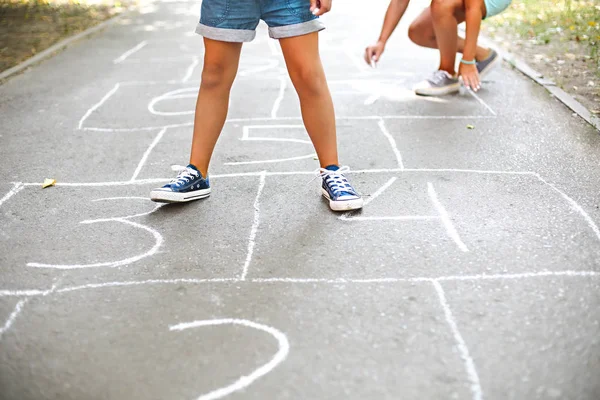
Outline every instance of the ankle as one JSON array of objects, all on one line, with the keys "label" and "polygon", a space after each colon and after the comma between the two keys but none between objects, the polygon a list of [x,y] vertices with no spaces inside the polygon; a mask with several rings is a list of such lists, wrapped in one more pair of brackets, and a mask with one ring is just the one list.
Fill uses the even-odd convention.
[{"label": "ankle", "polygon": [[479,61],[483,61],[487,59],[490,55],[491,53],[491,49],[478,48],[476,52],[475,60],[479,62]]},{"label": "ankle", "polygon": [[326,169],[330,168],[331,167],[340,167],[340,165],[337,159],[329,159],[331,160],[327,160],[327,162],[321,162],[321,159],[320,162],[320,167]]},{"label": "ankle", "polygon": [[456,76],[456,70],[455,72],[454,68],[446,68],[440,67],[439,70],[447,73],[452,77]]},{"label": "ankle", "polygon": [[202,163],[196,163],[190,160],[190,162],[189,164],[193,166],[196,170],[200,172],[203,178],[206,178],[208,175],[208,166],[204,166],[200,164]]}]

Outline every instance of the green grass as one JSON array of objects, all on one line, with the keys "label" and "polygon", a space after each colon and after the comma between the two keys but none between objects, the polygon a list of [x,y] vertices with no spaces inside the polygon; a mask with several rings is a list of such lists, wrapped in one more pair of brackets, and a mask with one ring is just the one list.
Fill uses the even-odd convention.
[{"label": "green grass", "polygon": [[[573,42],[586,48],[588,54],[593,60],[596,66],[600,68],[600,0],[514,0],[510,8],[503,13],[490,19],[489,23],[493,26],[507,28],[523,40],[528,40],[536,44],[541,45],[559,42]],[[596,72],[600,74],[600,69]]]},{"label": "green grass", "polygon": [[88,3],[84,0],[79,1],[69,0],[0,0],[0,71],[4,70],[21,62],[64,38],[86,29],[108,18],[121,10],[121,3],[110,0],[92,0]]}]

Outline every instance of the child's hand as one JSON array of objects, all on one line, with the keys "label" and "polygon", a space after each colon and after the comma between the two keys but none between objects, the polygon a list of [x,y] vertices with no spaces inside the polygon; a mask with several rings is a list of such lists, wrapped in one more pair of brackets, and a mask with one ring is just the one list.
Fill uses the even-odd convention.
[{"label": "child's hand", "polygon": [[462,80],[465,87],[472,90],[476,92],[481,88],[480,84],[480,80],[476,65],[472,64],[467,64],[461,63],[459,67],[458,73]]},{"label": "child's hand", "polygon": [[314,16],[320,16],[330,11],[332,7],[332,0],[310,0],[310,5],[311,3],[310,10]]},{"label": "child's hand", "polygon": [[375,44],[367,47],[365,51],[365,60],[370,66],[372,62],[378,62],[381,56],[385,50],[385,44],[382,42],[378,42]]}]

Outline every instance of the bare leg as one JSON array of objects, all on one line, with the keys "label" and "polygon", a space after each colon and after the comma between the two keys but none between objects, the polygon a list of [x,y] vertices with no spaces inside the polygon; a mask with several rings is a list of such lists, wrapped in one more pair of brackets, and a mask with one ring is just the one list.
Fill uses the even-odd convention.
[{"label": "bare leg", "polygon": [[320,58],[318,46],[318,32],[291,38],[280,39],[280,43],[290,77],[299,96],[304,124],[317,153],[321,167],[339,164],[337,149],[335,116],[333,104]]},{"label": "bare leg", "polygon": [[[433,20],[431,14],[431,8],[428,7],[414,20],[409,29],[409,38],[416,44],[420,46],[434,49],[438,49],[438,46],[433,25]],[[480,61],[486,59],[490,53],[490,49],[479,46],[478,45],[476,53],[476,60]],[[457,47],[457,52],[462,53],[464,49],[464,39],[458,36]],[[465,17],[464,12],[457,12],[456,19],[458,24],[464,22]]]},{"label": "bare leg", "polygon": [[227,117],[230,91],[237,72],[242,45],[241,43],[227,43],[204,38],[205,48],[204,64],[201,83],[197,101],[194,122],[194,131],[191,152],[190,161],[206,178],[211,157],[215,146]]}]

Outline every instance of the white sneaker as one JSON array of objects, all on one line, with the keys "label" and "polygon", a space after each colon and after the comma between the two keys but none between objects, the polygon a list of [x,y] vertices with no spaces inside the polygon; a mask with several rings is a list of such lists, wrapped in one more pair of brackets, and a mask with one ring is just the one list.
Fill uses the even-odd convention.
[{"label": "white sneaker", "polygon": [[417,95],[428,96],[440,96],[458,92],[460,89],[460,83],[458,77],[454,77],[447,72],[442,70],[438,70],[433,73],[431,77],[417,84],[414,88],[414,90]]}]

